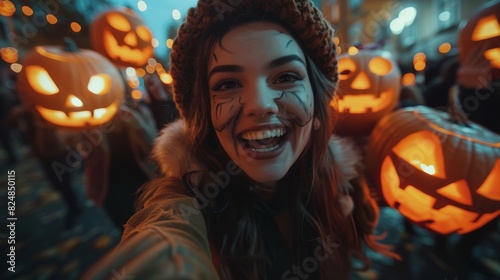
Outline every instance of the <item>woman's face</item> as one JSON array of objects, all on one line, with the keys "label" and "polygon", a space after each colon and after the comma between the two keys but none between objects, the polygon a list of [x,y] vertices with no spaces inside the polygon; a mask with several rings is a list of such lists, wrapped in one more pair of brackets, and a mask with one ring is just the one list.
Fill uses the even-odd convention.
[{"label": "woman's face", "polygon": [[261,22],[252,22],[234,28],[222,37],[221,42],[215,44],[209,58],[208,73],[211,115],[211,120],[221,145],[230,157],[250,178],[260,183],[272,183],[282,178],[302,153],[310,137],[313,122],[314,104],[313,92],[308,76],[305,56],[298,44],[285,29],[275,23]]}]

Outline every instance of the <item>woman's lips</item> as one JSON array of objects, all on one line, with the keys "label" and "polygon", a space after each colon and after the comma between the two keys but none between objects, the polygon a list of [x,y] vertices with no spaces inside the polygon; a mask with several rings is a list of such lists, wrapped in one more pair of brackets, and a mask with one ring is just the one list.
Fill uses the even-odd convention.
[{"label": "woman's lips", "polygon": [[272,128],[268,127],[264,128],[264,127],[260,129],[250,130],[240,134],[240,143],[244,152],[251,158],[256,159],[266,159],[275,157],[279,155],[282,151],[284,147],[283,143],[284,144],[288,137],[285,127],[276,127]]}]

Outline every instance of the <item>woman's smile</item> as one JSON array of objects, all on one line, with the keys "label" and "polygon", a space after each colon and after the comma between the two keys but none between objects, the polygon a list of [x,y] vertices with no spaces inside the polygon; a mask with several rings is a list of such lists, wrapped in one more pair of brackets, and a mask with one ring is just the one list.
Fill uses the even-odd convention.
[{"label": "woman's smile", "polygon": [[253,129],[242,133],[238,136],[241,140],[241,144],[247,155],[252,156],[257,159],[269,158],[277,156],[282,150],[279,148],[283,147],[283,143],[287,140],[286,129],[285,127],[262,127],[262,128],[253,130]]}]

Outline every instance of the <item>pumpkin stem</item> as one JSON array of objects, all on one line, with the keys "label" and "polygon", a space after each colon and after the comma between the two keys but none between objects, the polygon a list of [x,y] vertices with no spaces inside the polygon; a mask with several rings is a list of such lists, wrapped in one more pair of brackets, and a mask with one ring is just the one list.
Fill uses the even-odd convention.
[{"label": "pumpkin stem", "polygon": [[467,115],[462,109],[462,107],[459,98],[459,89],[458,85],[455,85],[450,88],[448,95],[450,107],[449,105],[449,113],[451,117],[451,121],[454,123],[463,125],[468,126],[468,122],[469,122]]},{"label": "pumpkin stem", "polygon": [[78,52],[78,47],[77,47],[75,42],[69,37],[64,37],[63,39],[65,44],[64,47],[64,51],[69,52]]}]

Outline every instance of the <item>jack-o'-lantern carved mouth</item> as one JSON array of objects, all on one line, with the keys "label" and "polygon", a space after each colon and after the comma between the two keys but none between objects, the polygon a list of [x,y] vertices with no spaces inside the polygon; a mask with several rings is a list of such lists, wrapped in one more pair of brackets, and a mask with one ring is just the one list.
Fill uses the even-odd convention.
[{"label": "jack-o'-lantern carved mouth", "polygon": [[110,120],[114,116],[118,109],[120,101],[115,101],[110,105],[106,107],[102,108],[98,108],[91,111],[87,110],[71,112],[64,112],[62,111],[49,109],[39,105],[36,105],[35,107],[42,117],[47,120],[57,125],[63,126],[76,127],[81,127],[87,125],[96,125],[104,123]]},{"label": "jack-o'-lantern carved mouth", "polygon": [[377,112],[382,110],[386,108],[390,105],[391,101],[391,96],[393,96],[393,89],[388,90],[383,92],[378,96],[374,94],[344,95],[343,97],[338,99],[338,106],[339,112],[345,113],[356,114],[362,114],[372,112]]},{"label": "jack-o'-lantern carved mouth", "polygon": [[108,31],[104,31],[104,46],[108,55],[113,59],[119,59],[119,60],[132,63],[144,60],[152,56],[154,52],[149,48],[134,48],[130,46],[124,45],[120,45],[115,37]]}]

